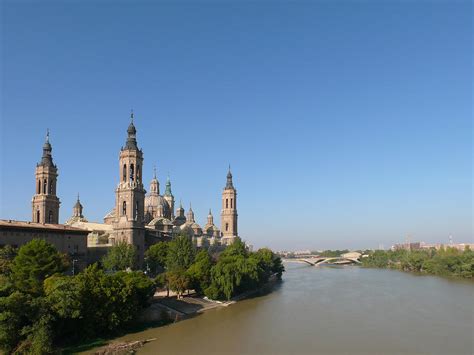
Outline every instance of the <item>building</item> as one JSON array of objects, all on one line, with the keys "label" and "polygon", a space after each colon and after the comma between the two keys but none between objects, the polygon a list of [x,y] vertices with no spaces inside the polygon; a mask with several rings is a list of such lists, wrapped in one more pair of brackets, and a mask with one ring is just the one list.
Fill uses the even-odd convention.
[{"label": "building", "polygon": [[32,200],[32,222],[4,220],[0,224],[0,245],[10,244],[19,246],[36,237],[42,237],[55,243],[59,251],[79,256],[89,263],[99,260],[111,246],[121,241],[135,246],[141,262],[146,248],[160,241],[168,241],[179,234],[188,236],[199,247],[232,243],[237,236],[237,192],[233,185],[232,174],[229,167],[226,185],[222,193],[221,230],[215,225],[213,216],[210,209],[204,229],[197,223],[191,205],[186,215],[181,202],[175,212],[175,201],[171,186],[171,181],[168,175],[163,195],[160,194],[160,184],[156,174],[156,167],[147,194],[143,182],[144,157],[137,141],[137,131],[134,124],[132,111],[125,141],[119,152],[119,181],[115,189],[115,205],[105,216],[102,223],[88,221],[84,215],[84,208],[78,196],[72,210],[72,214],[65,224],[59,224],[60,201],[56,194],[58,167],[53,163],[52,150],[48,131],[43,148],[43,155],[36,167],[35,178],[35,193]]},{"label": "building", "polygon": [[227,182],[222,194],[222,206],[221,217],[222,239],[222,244],[227,245],[231,244],[238,236],[237,231],[237,221],[238,217],[237,210],[237,191],[233,185],[233,177],[229,166],[227,177]]},{"label": "building", "polygon": [[[88,260],[87,239],[89,232],[86,230],[68,225],[58,223],[60,202],[56,194],[58,171],[57,167],[53,162],[52,151],[52,147],[49,140],[49,131],[46,136],[46,140],[43,146],[43,154],[40,162],[37,164],[35,172],[35,193],[32,199],[32,221],[0,220],[0,246],[11,245],[15,247],[19,247],[36,238],[43,239],[49,242],[55,246],[59,252],[67,254],[77,263],[75,266],[80,269],[86,265]],[[76,204],[74,212],[75,216],[80,219],[82,215],[82,207]]]}]

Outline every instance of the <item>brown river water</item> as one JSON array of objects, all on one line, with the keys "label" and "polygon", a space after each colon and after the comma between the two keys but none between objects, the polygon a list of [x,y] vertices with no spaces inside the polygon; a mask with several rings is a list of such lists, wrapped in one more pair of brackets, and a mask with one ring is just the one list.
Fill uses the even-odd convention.
[{"label": "brown river water", "polygon": [[294,263],[285,263],[284,280],[269,294],[239,302],[228,307],[210,310],[193,318],[170,325],[124,336],[119,340],[157,339],[138,350],[138,354],[185,354],[189,355],[234,354],[437,354],[445,355],[473,354],[474,324],[474,282],[429,276],[422,276],[390,270],[366,269],[354,266],[336,267],[315,267]]}]

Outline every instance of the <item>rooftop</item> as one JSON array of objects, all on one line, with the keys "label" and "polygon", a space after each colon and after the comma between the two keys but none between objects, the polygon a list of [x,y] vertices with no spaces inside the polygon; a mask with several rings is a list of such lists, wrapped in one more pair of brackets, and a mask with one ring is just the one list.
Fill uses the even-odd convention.
[{"label": "rooftop", "polygon": [[6,220],[0,219],[0,229],[10,228],[25,229],[40,229],[52,231],[58,231],[81,232],[89,232],[83,229],[77,228],[62,224],[45,224],[26,221]]}]

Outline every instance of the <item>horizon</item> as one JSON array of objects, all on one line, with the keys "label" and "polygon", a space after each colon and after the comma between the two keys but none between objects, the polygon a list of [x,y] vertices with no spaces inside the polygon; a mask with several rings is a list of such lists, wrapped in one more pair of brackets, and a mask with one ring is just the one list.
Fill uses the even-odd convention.
[{"label": "horizon", "polygon": [[101,221],[114,205],[114,190],[119,178],[118,154],[125,141],[131,108],[134,114],[138,145],[144,152],[143,180],[147,191],[156,164],[161,193],[169,173],[177,206],[181,198],[186,211],[191,202],[199,224],[204,225],[209,207],[219,228],[221,196],[230,163],[237,191],[240,237],[257,248],[267,246],[277,250],[362,249],[403,243],[408,235],[413,242],[447,243],[450,235],[455,243],[472,242],[472,122],[471,91],[472,73],[471,13],[469,2],[444,3],[342,2],[290,3],[234,3],[229,7],[213,4],[132,3],[105,4],[49,2],[42,4],[3,2],[3,9],[0,214],[1,219],[31,220],[31,198],[35,190],[34,170],[49,128],[54,160],[59,169],[58,194],[61,201],[60,224],[70,217],[78,192],[88,221]]}]

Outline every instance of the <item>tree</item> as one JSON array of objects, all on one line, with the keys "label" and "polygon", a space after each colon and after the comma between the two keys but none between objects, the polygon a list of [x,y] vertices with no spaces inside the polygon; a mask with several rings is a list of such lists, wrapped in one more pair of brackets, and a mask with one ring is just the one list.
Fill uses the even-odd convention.
[{"label": "tree", "polygon": [[237,237],[231,245],[227,246],[221,255],[225,257],[226,256],[235,256],[239,255],[240,256],[247,257],[248,255],[248,251],[246,247],[244,242],[239,238]]},{"label": "tree", "polygon": [[210,256],[206,250],[202,250],[197,253],[195,258],[195,262],[190,266],[187,272],[190,278],[191,286],[196,292],[200,294],[206,289],[210,286],[211,280],[211,268],[213,264],[212,260]]},{"label": "tree", "polygon": [[102,259],[102,263],[107,270],[114,271],[118,271],[130,269],[134,269],[137,264],[137,255],[136,248],[124,241],[121,241],[111,247],[106,256]]},{"label": "tree", "polygon": [[64,262],[64,258],[58,252],[53,245],[41,239],[34,239],[24,245],[19,249],[18,254],[14,259],[11,266],[12,276],[13,283],[17,289],[23,292],[39,295],[43,293],[43,281],[44,279],[57,273],[61,273],[65,271],[67,266]]},{"label": "tree", "polygon": [[184,269],[175,269],[175,270],[168,272],[168,277],[170,289],[176,292],[177,294],[177,299],[181,298],[185,291],[189,289],[190,283],[190,279],[188,275]]},{"label": "tree", "polygon": [[4,275],[9,274],[11,270],[10,271],[11,265],[13,260],[17,254],[17,249],[9,245],[7,245],[1,248],[0,249],[0,274]]},{"label": "tree", "polygon": [[169,249],[169,243],[165,242],[160,242],[153,245],[145,252],[145,259],[148,266],[153,274],[156,274],[163,270],[166,265],[167,257]]},{"label": "tree", "polygon": [[169,248],[167,257],[166,262],[167,269],[171,271],[181,269],[185,270],[189,268],[194,261],[195,249],[190,239],[186,236],[179,236],[169,243]]},{"label": "tree", "polygon": [[166,288],[167,293],[167,297],[169,297],[170,286],[169,285],[169,273],[167,272],[166,272],[159,274],[155,279],[155,286],[159,288]]}]

